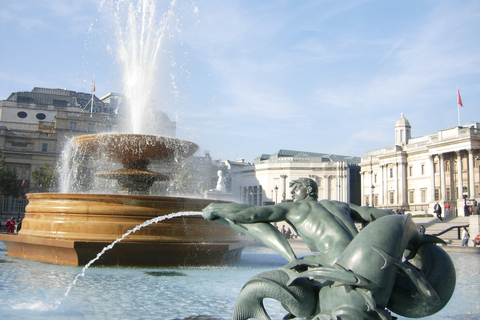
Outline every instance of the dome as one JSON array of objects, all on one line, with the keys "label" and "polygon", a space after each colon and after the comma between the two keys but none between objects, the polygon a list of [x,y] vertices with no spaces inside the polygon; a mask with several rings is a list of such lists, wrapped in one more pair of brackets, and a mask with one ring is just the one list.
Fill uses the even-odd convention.
[{"label": "dome", "polygon": [[395,128],[400,127],[406,127],[411,128],[411,126],[408,120],[405,118],[403,113],[401,113],[401,117],[396,121]]}]

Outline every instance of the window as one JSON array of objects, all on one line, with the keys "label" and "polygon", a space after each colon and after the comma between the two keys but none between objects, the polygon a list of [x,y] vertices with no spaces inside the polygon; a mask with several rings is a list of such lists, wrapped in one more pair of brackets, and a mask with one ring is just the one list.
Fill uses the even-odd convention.
[{"label": "window", "polygon": [[374,183],[377,183],[377,174],[374,174]]},{"label": "window", "polygon": [[369,197],[367,194],[365,197],[365,205],[368,206],[370,205],[369,201]]},{"label": "window", "polygon": [[446,172],[450,172],[450,161],[446,161],[445,164],[445,170]]},{"label": "window", "polygon": [[415,203],[414,202],[414,190],[410,190],[409,192],[408,190],[408,202],[411,204]]},{"label": "window", "polygon": [[422,203],[426,203],[427,201],[426,195],[427,195],[426,189],[421,189],[421,201]]},{"label": "window", "polygon": [[46,119],[46,115],[43,113],[38,113],[36,116],[37,119],[40,120],[44,120]]},{"label": "window", "polygon": [[450,188],[446,188],[446,200],[451,200],[451,190]]},{"label": "window", "polygon": [[25,213],[25,209],[27,202],[27,200],[25,196],[22,196],[19,203],[19,209],[21,213]]},{"label": "window", "polygon": [[434,173],[438,173],[439,171],[439,167],[438,169],[439,164],[440,163],[436,162],[434,164]]},{"label": "window", "polygon": [[72,130],[76,130],[77,128],[77,123],[75,122],[70,122],[70,129]]},{"label": "window", "polygon": [[389,193],[389,202],[390,204],[394,204],[394,193],[395,192],[391,191]]},{"label": "window", "polygon": [[393,168],[390,168],[389,170],[389,174],[390,178],[393,178]]},{"label": "window", "polygon": [[376,193],[374,196],[374,206],[378,206],[378,196]]},{"label": "window", "polygon": [[46,143],[42,143],[42,152],[48,152],[48,144]]},{"label": "window", "polygon": [[421,175],[424,175],[425,173],[425,166],[423,163],[421,166]]},{"label": "window", "polygon": [[409,166],[408,171],[409,176],[412,176],[413,174],[413,167],[411,166]]},{"label": "window", "polygon": [[88,132],[92,132],[96,129],[94,129],[94,124],[88,124]]},{"label": "window", "polygon": [[17,115],[18,117],[23,119],[27,117],[27,113],[23,111],[21,111],[17,113]]},{"label": "window", "polygon": [[8,212],[9,197],[4,195],[3,198],[3,212]]},{"label": "window", "polygon": [[440,190],[439,188],[435,188],[435,201],[441,200],[440,199]]},{"label": "window", "polygon": [[17,213],[19,209],[19,205],[18,198],[14,197],[11,198],[10,212],[13,213]]}]

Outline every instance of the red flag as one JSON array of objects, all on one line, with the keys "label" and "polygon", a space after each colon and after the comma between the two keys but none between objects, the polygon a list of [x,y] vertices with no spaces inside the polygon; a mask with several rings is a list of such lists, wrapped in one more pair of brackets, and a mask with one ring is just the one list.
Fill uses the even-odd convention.
[{"label": "red flag", "polygon": [[93,77],[92,84],[91,93],[94,93],[95,91],[95,74]]},{"label": "red flag", "polygon": [[459,91],[458,86],[457,88],[457,104],[463,107],[463,105]]}]

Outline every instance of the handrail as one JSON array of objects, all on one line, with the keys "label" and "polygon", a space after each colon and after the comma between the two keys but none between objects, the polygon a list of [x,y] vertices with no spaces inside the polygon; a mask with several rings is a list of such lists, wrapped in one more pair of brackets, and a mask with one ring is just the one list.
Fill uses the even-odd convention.
[{"label": "handrail", "polygon": [[461,239],[460,232],[461,228],[465,227],[469,227],[469,224],[466,225],[454,226],[447,228],[447,229],[436,234],[433,235],[435,236],[439,236],[448,232],[452,230],[453,229],[457,228],[458,236],[459,241]]}]

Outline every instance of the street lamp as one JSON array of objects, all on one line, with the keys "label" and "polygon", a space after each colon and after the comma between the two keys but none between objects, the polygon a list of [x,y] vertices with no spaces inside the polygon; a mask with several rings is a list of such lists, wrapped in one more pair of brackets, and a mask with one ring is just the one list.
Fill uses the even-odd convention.
[{"label": "street lamp", "polygon": [[274,191],[275,189],[275,203],[277,203],[278,199],[278,188],[279,190],[278,186],[275,186]]},{"label": "street lamp", "polygon": [[375,187],[372,183],[371,188],[371,199],[372,207],[374,207],[374,191]]},{"label": "street lamp", "polygon": [[463,191],[464,207],[464,216],[467,216],[468,213],[466,199],[467,201],[468,196],[468,192],[466,187],[463,187]]}]

